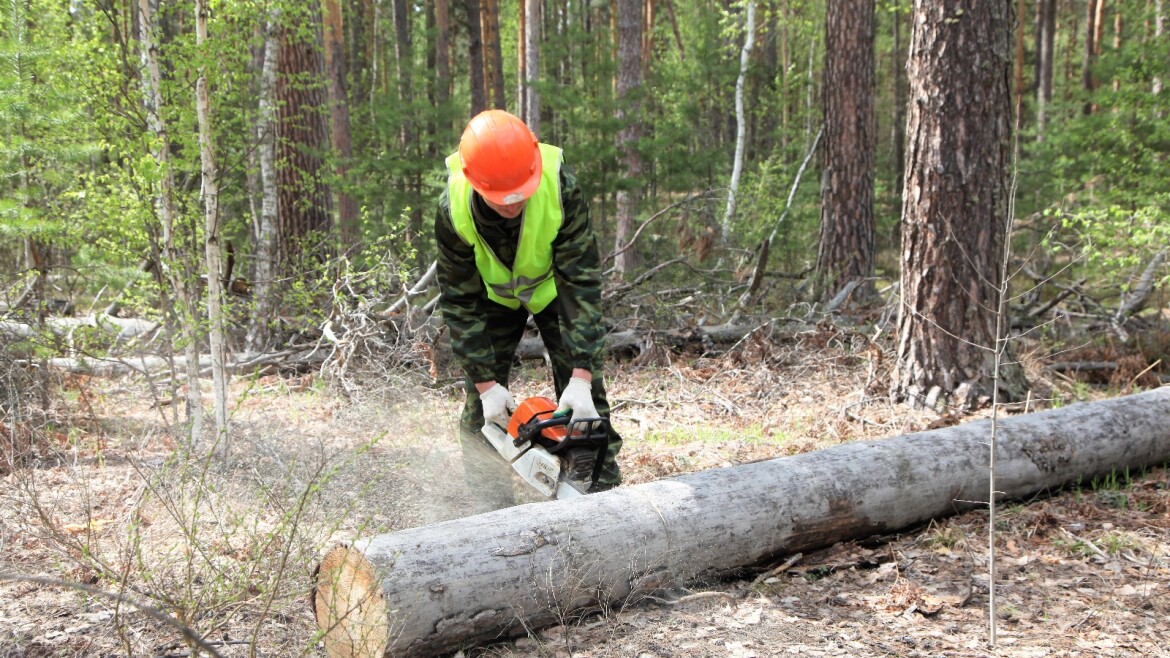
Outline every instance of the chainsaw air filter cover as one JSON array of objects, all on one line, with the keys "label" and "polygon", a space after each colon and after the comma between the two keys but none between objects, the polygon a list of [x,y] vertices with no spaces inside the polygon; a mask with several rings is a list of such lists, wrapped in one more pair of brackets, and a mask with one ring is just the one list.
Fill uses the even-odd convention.
[{"label": "chainsaw air filter cover", "polygon": [[[527,398],[519,403],[516,410],[512,415],[507,430],[509,435],[515,440],[520,434],[520,427],[532,421],[538,421],[550,419],[558,406],[551,398],[540,396]],[[558,443],[568,436],[568,429],[565,424],[543,428],[539,434]]]}]

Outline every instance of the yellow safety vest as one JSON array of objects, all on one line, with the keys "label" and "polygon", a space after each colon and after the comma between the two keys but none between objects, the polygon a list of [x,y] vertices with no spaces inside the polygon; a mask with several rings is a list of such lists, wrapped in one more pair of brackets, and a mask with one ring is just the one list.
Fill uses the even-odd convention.
[{"label": "yellow safety vest", "polygon": [[476,229],[471,209],[472,189],[464,174],[458,152],[448,156],[446,163],[449,172],[448,191],[451,218],[455,231],[474,251],[476,266],[484,282],[489,300],[516,310],[522,305],[532,313],[540,313],[557,295],[552,266],[552,244],[563,223],[564,214],[561,202],[559,176],[562,160],[562,149],[541,143],[542,168],[541,181],[534,194],[528,200],[523,211],[516,255],[512,268],[508,268],[487,245]]}]

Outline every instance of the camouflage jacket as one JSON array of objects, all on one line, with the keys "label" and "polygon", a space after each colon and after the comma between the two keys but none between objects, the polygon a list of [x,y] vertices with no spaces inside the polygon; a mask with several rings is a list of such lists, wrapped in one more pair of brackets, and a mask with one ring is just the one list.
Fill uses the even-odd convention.
[{"label": "camouflage jacket", "polygon": [[[558,296],[543,312],[555,311],[559,315],[562,335],[572,366],[586,368],[597,374],[601,373],[604,330],[601,308],[599,251],[590,223],[588,205],[568,165],[561,165],[560,180],[564,221],[553,244],[553,267]],[[459,237],[451,220],[448,193],[445,189],[439,200],[435,218],[435,235],[439,253],[437,273],[441,293],[440,308],[450,332],[455,359],[474,382],[491,381],[495,357],[486,318],[506,309],[488,298],[474,259],[473,249]],[[521,219],[503,219],[488,207],[478,195],[474,195],[473,215],[479,234],[505,265],[511,266],[515,258]]]}]

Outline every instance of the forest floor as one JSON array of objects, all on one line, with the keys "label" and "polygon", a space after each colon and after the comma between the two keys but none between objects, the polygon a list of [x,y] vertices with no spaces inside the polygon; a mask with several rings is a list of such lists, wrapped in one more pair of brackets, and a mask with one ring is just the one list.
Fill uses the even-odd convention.
[{"label": "forest floor", "polygon": [[[144,656],[177,658],[193,654],[176,626],[157,621],[135,603],[183,620],[222,656],[324,656],[308,601],[316,559],[337,541],[469,515],[477,508],[476,491],[465,483],[454,423],[461,401],[453,386],[418,386],[411,376],[386,374],[343,397],[315,376],[236,379],[232,388],[231,463],[190,457],[167,430],[175,408],[140,380],[63,377],[61,389],[38,409],[44,423],[16,463],[0,464],[0,572],[71,581],[92,588],[86,592],[40,581],[0,579],[0,656]],[[808,553],[766,578],[758,577],[783,563],[756,565],[738,579],[691,584],[674,599],[652,599],[489,646],[466,649],[462,656],[588,658],[823,656],[1170,656],[1170,471],[1154,469],[1074,485],[1001,507],[997,521],[996,643],[989,645],[987,510],[969,512],[897,534]],[[844,339],[811,335],[790,345],[746,345],[717,359],[677,359],[650,365],[617,364],[607,374],[615,424],[626,440],[620,461],[628,484],[962,422],[988,415],[944,416],[888,403],[880,393],[887,374],[879,354]],[[512,387],[517,397],[552,393],[542,368],[526,362]],[[1064,403],[1094,395],[1088,387],[1050,380],[1032,370],[1046,397]],[[22,426],[2,428],[10,458]]]}]

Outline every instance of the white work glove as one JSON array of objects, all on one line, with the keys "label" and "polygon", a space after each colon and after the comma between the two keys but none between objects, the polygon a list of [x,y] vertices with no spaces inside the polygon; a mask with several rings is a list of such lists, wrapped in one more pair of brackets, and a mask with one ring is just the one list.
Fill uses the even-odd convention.
[{"label": "white work glove", "polygon": [[590,382],[578,377],[572,377],[560,396],[559,404],[555,414],[559,415],[567,411],[572,411],[570,422],[577,419],[595,418],[599,416],[592,398],[592,387]]},{"label": "white work glove", "polygon": [[497,383],[486,391],[480,394],[485,422],[494,424],[501,428],[508,428],[511,414],[518,406],[513,397],[505,387]]}]

